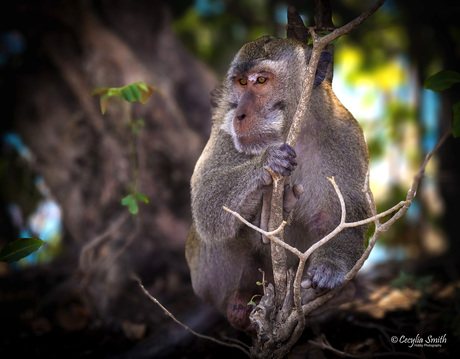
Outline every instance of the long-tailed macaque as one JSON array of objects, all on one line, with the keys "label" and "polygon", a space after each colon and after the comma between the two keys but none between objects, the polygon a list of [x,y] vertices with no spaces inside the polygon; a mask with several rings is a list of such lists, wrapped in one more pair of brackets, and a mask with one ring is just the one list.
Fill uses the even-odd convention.
[{"label": "long-tailed macaque", "polygon": [[[187,240],[186,254],[195,293],[218,308],[236,328],[246,331],[251,329],[248,316],[253,307],[246,305],[253,295],[261,294],[262,288],[255,283],[261,280],[260,268],[265,271],[268,281],[272,281],[270,246],[263,242],[259,233],[249,228],[221,207],[226,206],[256,225],[260,225],[262,199],[272,180],[264,166],[290,178],[292,184],[302,185],[304,191],[288,189],[292,209],[284,236],[285,240],[303,251],[329,233],[339,224],[341,213],[339,199],[327,177],[334,177],[345,199],[348,222],[368,218],[370,211],[363,189],[368,168],[368,152],[362,130],[354,118],[335,96],[331,88],[331,78],[324,80],[331,60],[331,53],[323,53],[318,68],[308,112],[296,146],[292,148],[284,142],[290,127],[302,91],[311,48],[295,40],[265,36],[243,46],[231,63],[223,84],[212,93],[215,106],[211,136],[195,168],[191,183],[191,192],[193,224]],[[364,250],[366,225],[344,230],[325,245],[316,250],[310,258],[304,274],[303,286],[313,288],[320,294],[340,286],[346,273],[351,269]],[[296,258],[289,253],[288,266],[297,266]]]}]

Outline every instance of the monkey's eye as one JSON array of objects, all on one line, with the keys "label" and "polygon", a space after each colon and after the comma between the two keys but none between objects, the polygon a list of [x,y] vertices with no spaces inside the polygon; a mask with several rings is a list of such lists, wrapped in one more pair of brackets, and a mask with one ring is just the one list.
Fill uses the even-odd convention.
[{"label": "monkey's eye", "polygon": [[242,77],[239,81],[240,85],[244,86],[247,85],[247,79],[243,78]]},{"label": "monkey's eye", "polygon": [[257,83],[263,84],[264,83],[267,81],[267,78],[262,76],[258,76],[260,77],[257,77]]}]

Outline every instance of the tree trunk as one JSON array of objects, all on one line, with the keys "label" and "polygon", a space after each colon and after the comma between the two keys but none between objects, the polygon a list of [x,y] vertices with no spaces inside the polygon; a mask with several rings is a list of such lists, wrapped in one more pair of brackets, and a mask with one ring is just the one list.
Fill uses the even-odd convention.
[{"label": "tree trunk", "polygon": [[[139,169],[138,189],[150,199],[150,205],[141,204],[135,228],[132,219],[112,232],[93,249],[90,264],[104,263],[107,268],[92,277],[90,292],[95,292],[93,307],[103,313],[124,287],[124,280],[131,271],[152,271],[166,261],[178,261],[177,265],[186,268],[182,252],[191,221],[189,191],[189,181],[196,161],[204,146],[211,124],[209,93],[216,83],[214,76],[202,65],[187,53],[171,31],[170,15],[162,3],[149,1],[130,2],[101,0],[97,2],[77,1],[56,1],[51,8],[46,1],[33,2],[15,9],[23,20],[20,30],[25,36],[28,48],[27,61],[17,80],[17,108],[14,126],[34,155],[34,168],[44,179],[63,212],[65,231],[65,247],[77,249],[68,255],[75,258],[82,247],[107,229],[129,210],[120,204],[133,180],[132,152],[130,148],[130,127],[126,124],[129,118],[145,120],[145,125],[136,139]],[[145,105],[137,103],[130,105],[111,99],[106,115],[100,114],[99,99],[88,94],[97,87],[118,87],[141,80],[158,89]],[[168,255],[172,250],[181,254],[172,257]],[[122,253],[121,260],[117,260],[117,253]],[[127,240],[132,244],[124,250]],[[114,261],[102,262],[112,257]]]}]

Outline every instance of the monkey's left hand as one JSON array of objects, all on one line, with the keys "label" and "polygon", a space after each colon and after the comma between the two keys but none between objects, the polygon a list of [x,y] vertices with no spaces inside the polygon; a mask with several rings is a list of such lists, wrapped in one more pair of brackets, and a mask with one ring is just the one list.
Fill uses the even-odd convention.
[{"label": "monkey's left hand", "polygon": [[321,295],[330,290],[338,288],[343,282],[344,277],[346,272],[341,269],[337,266],[329,262],[324,262],[317,265],[311,267],[306,271],[306,275],[305,279],[301,282],[301,287],[305,289],[311,288],[315,289],[316,295]]}]

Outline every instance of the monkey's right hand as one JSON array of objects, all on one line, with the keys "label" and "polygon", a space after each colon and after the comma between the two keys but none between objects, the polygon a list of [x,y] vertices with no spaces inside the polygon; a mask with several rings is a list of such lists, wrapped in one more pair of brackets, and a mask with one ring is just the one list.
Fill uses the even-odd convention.
[{"label": "monkey's right hand", "polygon": [[[293,172],[297,165],[296,156],[296,152],[292,147],[285,143],[278,143],[267,148],[262,156],[263,156],[263,167],[268,166],[272,171],[284,176],[290,176],[292,172]],[[263,177],[264,183],[266,185],[272,184],[272,177],[268,171],[264,171],[265,173]]]}]

